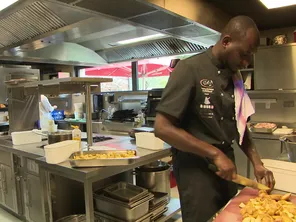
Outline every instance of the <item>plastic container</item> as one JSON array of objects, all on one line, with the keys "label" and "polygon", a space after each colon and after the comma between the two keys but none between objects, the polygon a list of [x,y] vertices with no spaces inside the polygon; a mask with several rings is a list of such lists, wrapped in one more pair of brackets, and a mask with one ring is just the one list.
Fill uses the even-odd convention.
[{"label": "plastic container", "polygon": [[266,159],[262,159],[262,163],[263,162],[265,167],[273,172],[275,180],[276,180],[275,189],[283,191],[288,192],[296,193],[296,188],[295,184],[296,178],[296,164],[294,163],[276,160]]},{"label": "plastic container", "polygon": [[12,139],[13,146],[14,145],[22,145],[34,143],[40,143],[42,140],[42,136],[35,133],[31,131],[23,131],[21,132],[15,132],[11,133]]},{"label": "plastic container", "polygon": [[72,153],[77,152],[80,150],[80,142],[78,141],[70,140],[66,140],[68,141],[64,141],[60,142],[45,146],[44,148],[45,152],[46,162],[50,164],[57,164],[66,161],[70,157]]},{"label": "plastic container", "polygon": [[136,139],[136,143],[137,147],[153,150],[159,150],[164,148],[164,141],[156,137],[155,137],[154,133],[140,132],[142,133],[136,133],[135,135]]}]

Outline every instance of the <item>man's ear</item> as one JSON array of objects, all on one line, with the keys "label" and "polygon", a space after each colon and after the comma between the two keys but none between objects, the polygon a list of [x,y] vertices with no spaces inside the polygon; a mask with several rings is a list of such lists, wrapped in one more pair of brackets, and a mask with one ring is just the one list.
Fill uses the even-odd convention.
[{"label": "man's ear", "polygon": [[232,40],[231,36],[227,35],[225,35],[222,40],[222,44],[224,48],[225,47],[229,45],[232,41]]}]

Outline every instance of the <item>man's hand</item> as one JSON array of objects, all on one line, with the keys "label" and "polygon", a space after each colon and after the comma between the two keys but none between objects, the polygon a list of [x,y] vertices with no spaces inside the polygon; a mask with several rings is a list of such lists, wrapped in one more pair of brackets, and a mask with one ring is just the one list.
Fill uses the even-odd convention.
[{"label": "man's hand", "polygon": [[267,186],[272,190],[274,189],[275,184],[275,180],[272,172],[264,167],[263,164],[258,165],[254,166],[254,173],[257,180],[260,184],[264,180]]},{"label": "man's hand", "polygon": [[215,173],[218,175],[218,176],[226,180],[228,180],[230,181],[236,177],[236,168],[234,164],[224,153],[220,152],[217,156],[217,157],[213,159],[214,164],[216,165],[219,171]]}]

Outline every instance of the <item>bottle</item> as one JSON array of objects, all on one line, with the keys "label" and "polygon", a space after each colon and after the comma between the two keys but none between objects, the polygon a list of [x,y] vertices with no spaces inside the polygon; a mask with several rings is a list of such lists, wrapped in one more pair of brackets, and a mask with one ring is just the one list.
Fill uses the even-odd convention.
[{"label": "bottle", "polygon": [[79,145],[81,149],[81,129],[80,131],[79,126],[72,126],[74,125],[70,126],[73,128],[72,133],[72,140],[74,140],[79,141],[80,145]]}]

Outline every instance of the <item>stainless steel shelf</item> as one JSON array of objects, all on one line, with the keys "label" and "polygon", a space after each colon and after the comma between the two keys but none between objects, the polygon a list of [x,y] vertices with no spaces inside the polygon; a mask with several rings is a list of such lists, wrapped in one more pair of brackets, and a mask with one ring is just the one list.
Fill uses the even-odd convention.
[{"label": "stainless steel shelf", "polygon": [[7,84],[9,88],[10,87],[31,87],[44,86],[44,87],[48,86],[48,87],[56,85],[63,85],[67,84],[74,85],[99,85],[100,83],[107,82],[112,82],[112,79],[110,78],[87,78],[75,77],[71,77],[69,78],[54,79],[50,80],[36,81],[24,83],[14,84],[11,85]]}]

